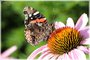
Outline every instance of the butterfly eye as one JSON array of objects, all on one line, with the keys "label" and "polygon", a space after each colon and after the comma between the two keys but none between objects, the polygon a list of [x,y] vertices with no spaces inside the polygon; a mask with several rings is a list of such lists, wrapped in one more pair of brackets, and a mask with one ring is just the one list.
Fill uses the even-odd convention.
[{"label": "butterfly eye", "polygon": [[23,12],[24,14],[28,14],[28,12],[26,11]]}]

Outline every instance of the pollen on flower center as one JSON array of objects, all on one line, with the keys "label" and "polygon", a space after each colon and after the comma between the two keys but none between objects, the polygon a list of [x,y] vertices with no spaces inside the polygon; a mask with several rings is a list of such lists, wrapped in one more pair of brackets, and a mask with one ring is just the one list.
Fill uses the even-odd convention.
[{"label": "pollen on flower center", "polygon": [[67,27],[62,27],[64,28],[60,28],[56,30],[51,34],[49,39],[48,40],[48,46],[50,51],[55,54],[60,54],[67,53],[78,46],[79,46],[82,39],[82,36],[81,36],[79,31],[73,28]]}]

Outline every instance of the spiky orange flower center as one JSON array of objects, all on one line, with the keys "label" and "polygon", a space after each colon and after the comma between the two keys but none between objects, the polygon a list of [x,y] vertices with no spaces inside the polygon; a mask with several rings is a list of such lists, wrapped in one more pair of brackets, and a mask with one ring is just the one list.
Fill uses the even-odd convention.
[{"label": "spiky orange flower center", "polygon": [[51,34],[49,39],[48,40],[48,46],[50,51],[55,54],[60,54],[67,53],[78,46],[79,46],[82,39],[82,35],[81,37],[80,32],[73,28],[67,27],[62,27],[64,28],[60,28],[56,30]]}]

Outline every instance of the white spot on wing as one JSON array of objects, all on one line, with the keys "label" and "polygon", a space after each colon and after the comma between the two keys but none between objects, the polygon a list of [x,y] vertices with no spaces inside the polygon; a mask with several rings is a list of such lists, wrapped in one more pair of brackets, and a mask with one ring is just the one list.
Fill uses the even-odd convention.
[{"label": "white spot on wing", "polygon": [[29,14],[29,18],[30,17],[33,15]]},{"label": "white spot on wing", "polygon": [[42,23],[38,23],[38,26],[42,26]]},{"label": "white spot on wing", "polygon": [[26,20],[23,22],[26,23]]},{"label": "white spot on wing", "polygon": [[32,16],[31,19],[33,19]]},{"label": "white spot on wing", "polygon": [[31,10],[34,10],[32,9],[34,8],[30,7]]},{"label": "white spot on wing", "polygon": [[46,18],[43,19],[46,20]]},{"label": "white spot on wing", "polygon": [[27,25],[24,26],[27,28]]},{"label": "white spot on wing", "polygon": [[38,11],[33,14],[33,15],[37,15],[39,12]]}]

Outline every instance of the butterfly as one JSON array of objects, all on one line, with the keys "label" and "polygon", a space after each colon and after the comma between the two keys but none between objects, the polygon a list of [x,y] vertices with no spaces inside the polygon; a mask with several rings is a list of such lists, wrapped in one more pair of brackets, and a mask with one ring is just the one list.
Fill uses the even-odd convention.
[{"label": "butterfly", "polygon": [[54,28],[54,24],[53,23],[49,24],[47,20],[44,16],[45,15],[43,15],[38,11],[35,9],[31,7],[28,6],[24,8],[23,11],[25,18],[24,22],[25,28],[25,35],[27,42],[28,42],[32,45],[36,45],[40,42],[45,40],[49,40],[47,39],[51,36],[50,35],[52,32]]}]

